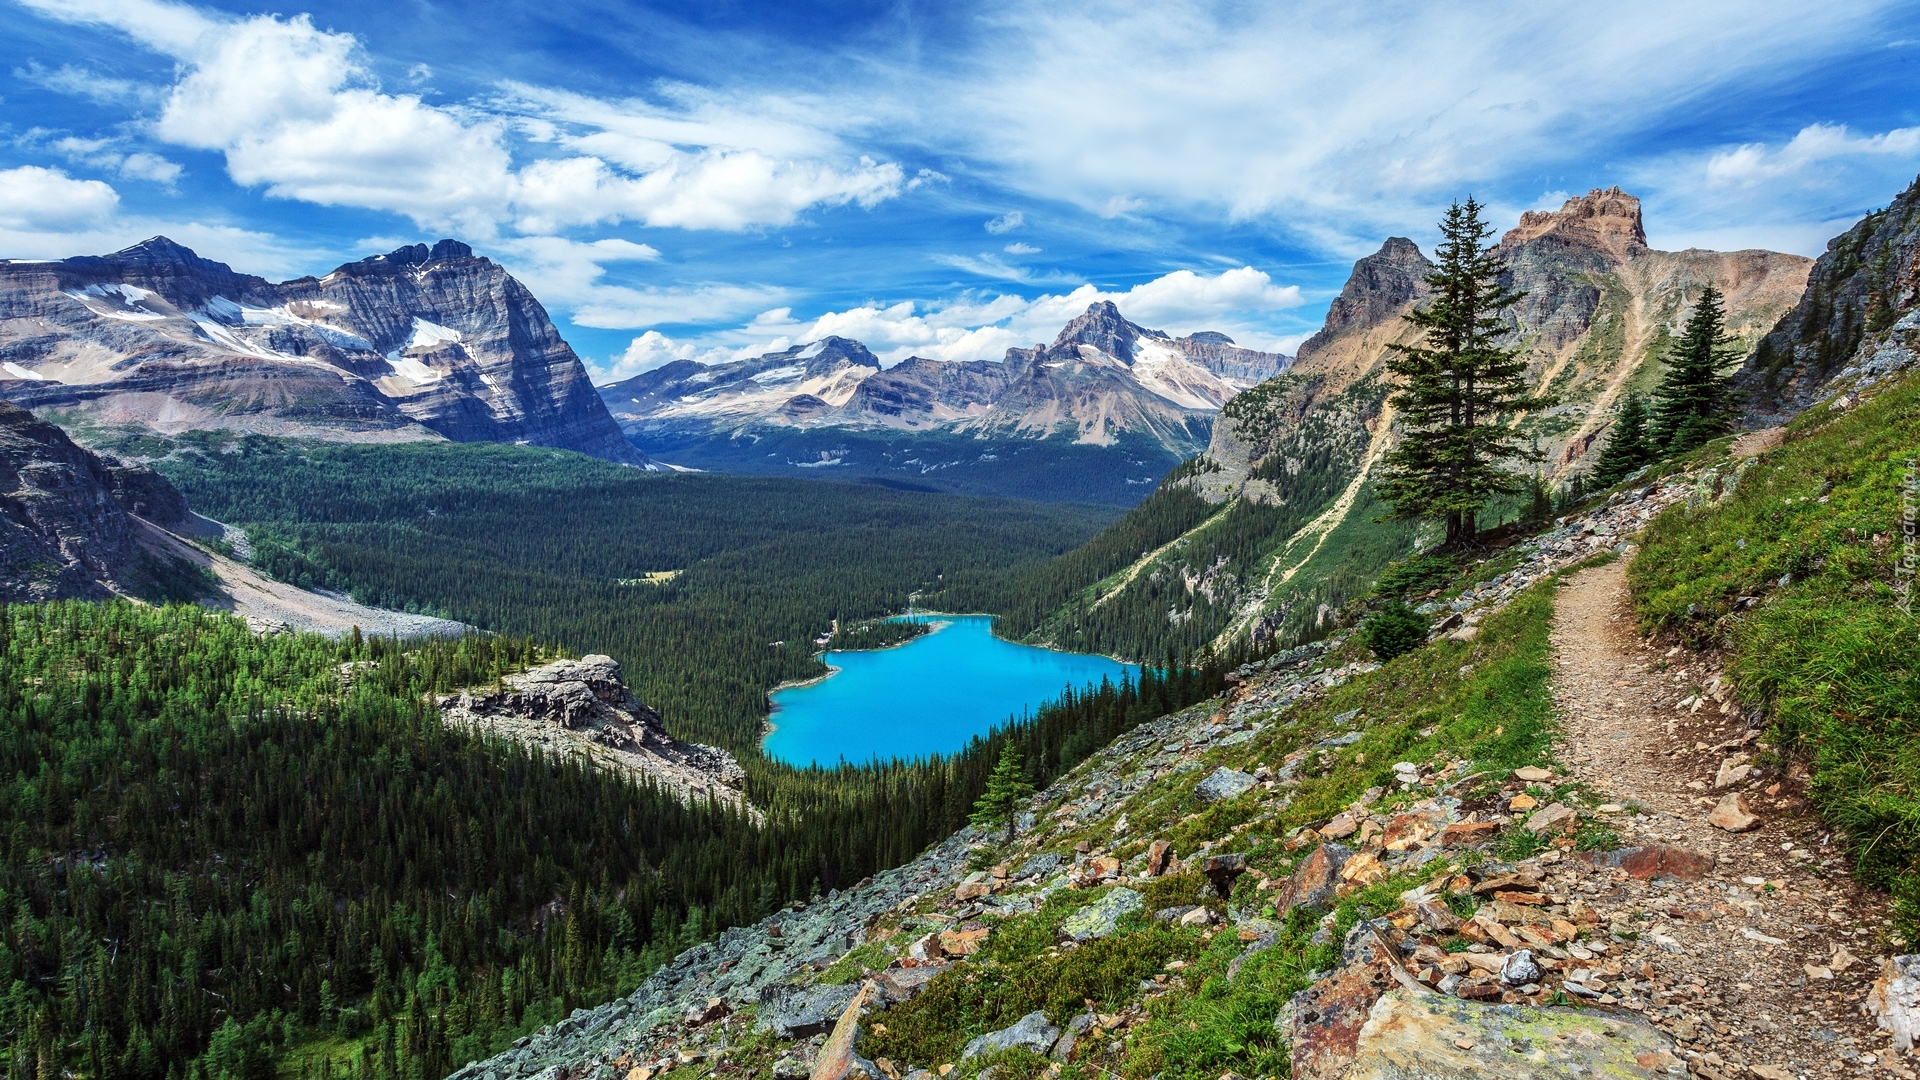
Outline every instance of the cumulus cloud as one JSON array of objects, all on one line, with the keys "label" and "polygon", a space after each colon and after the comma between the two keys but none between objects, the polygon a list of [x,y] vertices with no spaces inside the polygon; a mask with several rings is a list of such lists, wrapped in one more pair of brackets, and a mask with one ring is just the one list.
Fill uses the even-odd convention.
[{"label": "cumulus cloud", "polygon": [[168,186],[173,185],[184,172],[180,164],[146,151],[127,152],[122,139],[90,139],[66,136],[51,141],[48,145],[70,161],[113,172],[123,178],[149,181]]},{"label": "cumulus cloud", "polygon": [[812,206],[873,206],[934,175],[925,171],[909,182],[898,165],[847,152],[825,124],[834,109],[762,96],[740,101],[685,87],[667,87],[663,104],[600,101],[580,95],[512,85],[497,100],[447,107],[382,89],[355,36],[316,28],[308,15],[230,19],[155,0],[28,0],[29,6],[56,18],[111,27],[180,62],[182,74],[166,95],[153,133],[172,144],[222,153],[232,179],[279,197],[401,213],[428,229],[453,229],[484,239],[505,226],[527,234],[624,220],[665,227],[732,230],[791,223]]},{"label": "cumulus cloud", "polygon": [[1751,143],[1712,154],[1705,163],[1705,178],[1709,184],[1749,187],[1787,176],[1804,176],[1808,171],[1838,159],[1887,158],[1910,160],[1920,156],[1920,126],[1895,129],[1878,135],[1856,136],[1844,125],[1820,123],[1803,127],[1790,141],[1776,149],[1761,143]]},{"label": "cumulus cloud", "polygon": [[118,192],[102,181],[74,179],[61,170],[29,165],[0,171],[0,229],[55,232],[79,229],[101,223],[113,215],[119,204]]}]

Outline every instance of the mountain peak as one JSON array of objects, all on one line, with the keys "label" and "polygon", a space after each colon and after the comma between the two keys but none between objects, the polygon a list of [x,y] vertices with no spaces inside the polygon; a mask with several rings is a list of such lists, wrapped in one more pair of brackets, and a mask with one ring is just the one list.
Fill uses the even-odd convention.
[{"label": "mountain peak", "polygon": [[1502,237],[1501,246],[1511,248],[1548,235],[1554,235],[1574,243],[1606,251],[1623,259],[1648,249],[1639,198],[1615,186],[1605,189],[1593,189],[1585,195],[1568,199],[1558,211],[1528,211],[1523,213],[1517,226]]},{"label": "mountain peak", "polygon": [[100,258],[119,265],[142,267],[171,267],[230,276],[234,273],[227,264],[212,261],[200,256],[191,249],[163,235],[158,235]]},{"label": "mountain peak", "polygon": [[1057,336],[1051,347],[1055,349],[1083,344],[1088,345],[1128,363],[1132,362],[1135,342],[1144,337],[1165,338],[1165,333],[1144,328],[1132,323],[1121,314],[1116,304],[1105,300],[1092,303],[1083,314],[1070,321]]},{"label": "mountain peak", "polygon": [[1376,253],[1358,260],[1342,291],[1331,304],[1323,328],[1300,346],[1297,359],[1304,360],[1330,342],[1340,332],[1350,327],[1370,328],[1397,317],[1406,303],[1426,292],[1426,276],[1433,266],[1411,239],[1390,236]]}]

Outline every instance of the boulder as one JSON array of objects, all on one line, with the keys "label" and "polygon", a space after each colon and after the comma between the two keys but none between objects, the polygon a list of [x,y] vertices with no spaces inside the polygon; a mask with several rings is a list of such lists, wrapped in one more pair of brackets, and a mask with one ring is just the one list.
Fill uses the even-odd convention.
[{"label": "boulder", "polygon": [[1257,786],[1257,780],[1249,774],[1222,766],[1217,768],[1196,786],[1195,794],[1202,802],[1211,803],[1232,799],[1243,794]]},{"label": "boulder", "polygon": [[1387,955],[1367,923],[1361,923],[1350,932],[1343,948],[1343,964],[1330,975],[1293,996],[1290,1003],[1292,1077],[1296,1080],[1339,1080],[1353,1060],[1358,1040],[1377,999],[1396,984],[1392,972],[1397,961]]},{"label": "boulder", "polygon": [[1016,1048],[1026,1049],[1041,1055],[1049,1053],[1062,1036],[1062,1030],[1050,1022],[1043,1011],[1034,1011],[1024,1016],[1012,1026],[977,1037],[969,1041],[963,1049],[962,1060],[967,1060],[985,1054],[992,1054]]},{"label": "boulder", "polygon": [[1397,988],[1380,996],[1360,1031],[1346,1080],[1549,1080],[1553,1078],[1610,1077],[1620,1080],[1667,1080],[1688,1075],[1685,1063],[1667,1037],[1636,1016],[1569,1009],[1483,1004]]},{"label": "boulder", "polygon": [[1710,825],[1732,832],[1746,832],[1758,827],[1760,819],[1752,813],[1744,794],[1737,792],[1727,794],[1709,815],[1707,820]]},{"label": "boulder", "polygon": [[1499,823],[1488,821],[1449,824],[1440,833],[1440,844],[1445,847],[1454,847],[1470,845],[1491,838],[1500,828]]},{"label": "boulder", "polygon": [[1216,894],[1223,899],[1230,896],[1235,880],[1247,871],[1247,861],[1244,854],[1209,855],[1202,864],[1202,871],[1209,880]]},{"label": "boulder", "polygon": [[1382,836],[1383,847],[1389,851],[1405,851],[1417,844],[1421,844],[1434,838],[1446,824],[1444,814],[1429,811],[1399,814],[1391,818]]},{"label": "boulder", "polygon": [[1276,901],[1276,910],[1283,917],[1289,909],[1297,906],[1324,907],[1335,899],[1342,868],[1353,855],[1352,850],[1338,843],[1322,842],[1309,857],[1298,866]]},{"label": "boulder", "polygon": [[918,996],[933,979],[945,971],[949,965],[929,963],[909,968],[894,968],[877,973],[872,980],[889,1004],[899,1004]]},{"label": "boulder", "polygon": [[1143,907],[1144,899],[1140,893],[1123,887],[1115,887],[1108,890],[1093,902],[1071,913],[1062,923],[1061,932],[1073,940],[1082,942],[1107,936],[1113,933],[1122,917]]},{"label": "boulder", "polygon": [[1867,1012],[1875,1017],[1879,1029],[1892,1033],[1892,1050],[1899,1053],[1911,1052],[1920,1033],[1920,955],[1903,955],[1884,959],[1880,974],[1870,990],[1864,1007]]},{"label": "boulder", "polygon": [[1165,840],[1156,840],[1151,843],[1148,853],[1147,871],[1150,876],[1160,876],[1166,873],[1172,861],[1172,851],[1170,842]]},{"label": "boulder", "polygon": [[819,985],[804,987],[773,985],[763,989],[759,995],[758,1026],[772,1031],[780,1039],[805,1038],[828,1031],[857,994],[858,988],[852,985]]},{"label": "boulder", "polygon": [[1632,877],[1643,880],[1663,876],[1692,880],[1700,879],[1713,870],[1716,861],[1713,855],[1665,845],[1649,845],[1602,852],[1579,853],[1576,857],[1598,868],[1604,867],[1623,870]]},{"label": "boulder", "polygon": [[1560,802],[1555,801],[1536,811],[1527,819],[1525,826],[1530,832],[1541,833],[1572,827],[1577,821],[1577,812]]},{"label": "boulder", "polygon": [[1051,873],[1059,867],[1063,861],[1062,856],[1056,853],[1040,853],[1029,858],[1012,874],[1017,879],[1039,878]]},{"label": "boulder", "polygon": [[860,1056],[855,1049],[861,1036],[860,1021],[862,1010],[870,1001],[875,992],[871,986],[863,986],[852,997],[838,1019],[830,1036],[815,1058],[810,1080],[843,1080],[858,1073],[879,1080],[883,1075],[873,1063]]}]

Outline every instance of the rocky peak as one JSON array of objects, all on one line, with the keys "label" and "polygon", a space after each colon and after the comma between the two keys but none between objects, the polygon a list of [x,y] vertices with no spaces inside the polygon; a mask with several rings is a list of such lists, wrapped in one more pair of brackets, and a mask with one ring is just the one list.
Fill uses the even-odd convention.
[{"label": "rocky peak", "polygon": [[186,309],[202,306],[215,295],[246,296],[269,286],[264,278],[236,273],[226,264],[208,259],[164,236],[156,236],[132,246],[106,255],[69,258],[58,265],[61,277],[67,286],[100,282],[131,285],[157,293],[171,303]]},{"label": "rocky peak", "polygon": [[1226,345],[1230,346],[1236,344],[1233,338],[1223,333],[1212,331],[1201,331],[1188,336],[1187,340],[1194,343],[1206,345]]},{"label": "rocky peak", "polygon": [[837,336],[829,336],[796,350],[799,355],[809,359],[811,367],[830,366],[837,362],[878,370],[882,366],[879,360],[862,342]]},{"label": "rocky peak", "polygon": [[1407,303],[1427,292],[1426,276],[1434,267],[1411,239],[1390,236],[1376,253],[1358,260],[1340,294],[1331,304],[1323,328],[1302,344],[1297,354],[1298,360],[1304,360],[1332,341],[1335,336],[1350,328],[1367,329],[1397,317]]},{"label": "rocky peak", "polygon": [[433,263],[475,258],[472,248],[465,243],[448,238],[439,241],[431,247],[423,243],[404,246],[386,254],[372,256],[337,268],[333,274],[362,275],[398,272]]},{"label": "rocky peak", "polygon": [[1089,306],[1085,313],[1070,321],[1057,336],[1049,351],[1081,345],[1088,345],[1128,363],[1132,361],[1135,343],[1142,337],[1166,338],[1163,332],[1145,329],[1125,319],[1112,301],[1099,301]]},{"label": "rocky peak", "polygon": [[1624,260],[1648,249],[1639,199],[1614,186],[1606,189],[1593,189],[1585,195],[1569,199],[1558,211],[1528,211],[1522,214],[1518,225],[1502,237],[1501,247],[1512,248],[1551,235],[1573,243],[1602,250]]}]

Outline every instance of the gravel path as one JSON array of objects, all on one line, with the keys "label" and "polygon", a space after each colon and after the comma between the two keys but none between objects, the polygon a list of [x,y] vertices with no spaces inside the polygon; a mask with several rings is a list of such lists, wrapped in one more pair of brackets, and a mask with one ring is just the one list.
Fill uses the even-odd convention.
[{"label": "gravel path", "polygon": [[[1765,769],[1721,789],[1713,786],[1728,758],[1757,749],[1740,709],[1720,701],[1716,657],[1640,639],[1628,604],[1624,559],[1578,573],[1558,594],[1552,638],[1556,651],[1555,696],[1565,728],[1564,760],[1577,778],[1633,811],[1609,816],[1625,844],[1666,844],[1716,856],[1715,869],[1696,880],[1607,878],[1604,907],[1639,913],[1640,937],[1657,945],[1656,959],[1640,972],[1642,1008],[1692,1051],[1695,1076],[1828,1077],[1881,1074],[1914,1075],[1859,1008],[1889,946],[1885,896],[1854,884],[1840,849],[1801,797],[1803,773]],[[1729,791],[1744,792],[1760,822],[1753,830],[1735,834],[1708,824],[1707,816]]]}]

